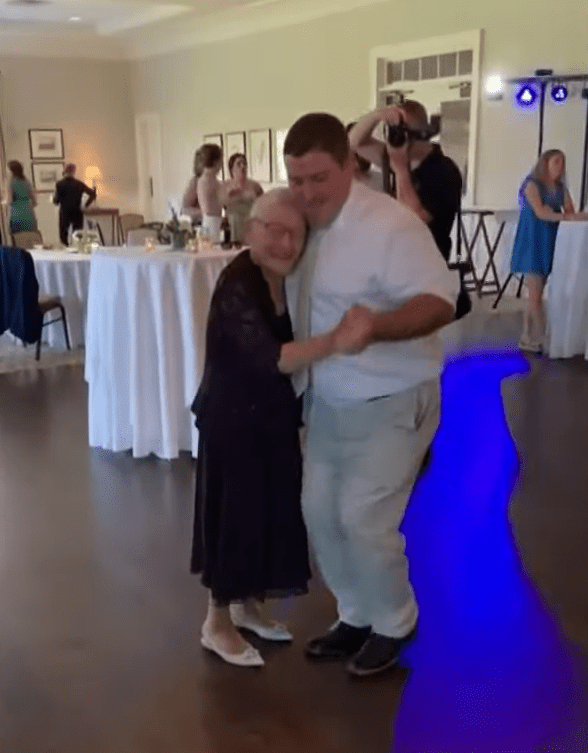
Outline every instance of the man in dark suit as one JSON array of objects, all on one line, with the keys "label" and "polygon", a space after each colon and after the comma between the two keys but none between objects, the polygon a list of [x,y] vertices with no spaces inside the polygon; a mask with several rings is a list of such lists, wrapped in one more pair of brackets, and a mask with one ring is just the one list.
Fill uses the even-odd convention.
[{"label": "man in dark suit", "polygon": [[68,245],[68,233],[71,225],[72,232],[83,228],[83,212],[81,206],[82,197],[85,193],[89,196],[84,207],[89,206],[96,198],[96,190],[90,188],[81,181],[75,178],[76,165],[71,163],[65,166],[64,177],[57,182],[53,202],[60,207],[59,216],[59,231],[61,241],[64,245]]}]

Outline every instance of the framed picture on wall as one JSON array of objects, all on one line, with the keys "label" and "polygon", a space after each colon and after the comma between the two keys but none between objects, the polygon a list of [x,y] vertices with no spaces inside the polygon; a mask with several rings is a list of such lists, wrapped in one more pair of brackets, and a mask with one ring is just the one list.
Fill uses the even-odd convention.
[{"label": "framed picture on wall", "polygon": [[63,133],[62,129],[29,129],[29,137],[31,160],[64,160],[64,154]]},{"label": "framed picture on wall", "polygon": [[246,146],[246,135],[244,131],[236,132],[227,133],[225,137],[225,142],[226,146],[225,151],[225,161],[227,178],[230,178],[230,173],[228,167],[228,162],[231,156],[236,153],[247,155]]},{"label": "framed picture on wall", "polygon": [[203,136],[203,144],[215,144],[219,146],[223,152],[223,163],[221,172],[221,176],[224,181],[225,175],[225,158],[223,144],[223,138],[222,134],[210,134]]},{"label": "framed picture on wall", "polygon": [[271,139],[271,129],[256,130],[249,131],[249,167],[251,178],[254,180],[265,183],[271,183],[272,179],[272,162]]},{"label": "framed picture on wall", "polygon": [[287,129],[283,130],[279,130],[275,132],[275,145],[276,155],[275,159],[276,171],[276,176],[275,178],[276,182],[286,184],[288,180],[283,153],[284,145],[288,131]]},{"label": "framed picture on wall", "polygon": [[52,162],[32,163],[31,168],[32,169],[33,183],[35,190],[40,193],[47,193],[55,191],[55,183],[63,177],[64,161],[60,162]]}]

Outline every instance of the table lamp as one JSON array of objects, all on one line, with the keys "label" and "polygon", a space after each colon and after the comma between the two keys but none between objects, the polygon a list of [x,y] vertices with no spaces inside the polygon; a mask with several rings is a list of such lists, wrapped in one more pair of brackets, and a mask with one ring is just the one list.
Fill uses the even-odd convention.
[{"label": "table lamp", "polygon": [[100,168],[96,166],[88,166],[85,171],[85,180],[87,184],[91,183],[94,190],[96,190],[96,181],[102,179],[102,174]]}]

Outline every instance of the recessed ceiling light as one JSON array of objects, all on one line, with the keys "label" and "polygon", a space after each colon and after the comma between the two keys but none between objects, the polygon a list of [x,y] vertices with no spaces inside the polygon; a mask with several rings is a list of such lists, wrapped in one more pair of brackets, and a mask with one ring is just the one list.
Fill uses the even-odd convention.
[{"label": "recessed ceiling light", "polygon": [[70,22],[77,22],[81,21],[81,17],[77,16],[71,16],[69,19]]}]

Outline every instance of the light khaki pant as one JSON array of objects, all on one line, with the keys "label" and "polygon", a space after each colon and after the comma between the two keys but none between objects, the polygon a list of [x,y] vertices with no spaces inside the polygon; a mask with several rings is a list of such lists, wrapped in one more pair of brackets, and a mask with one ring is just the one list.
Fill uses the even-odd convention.
[{"label": "light khaki pant", "polygon": [[324,580],[337,599],[340,620],[357,627],[370,626],[378,634],[401,638],[413,629],[417,619],[418,609],[409,580],[404,538],[399,530],[413,486],[439,422],[439,390],[437,382],[428,382],[406,392],[334,408],[314,395],[309,413],[302,504],[310,539]]}]

